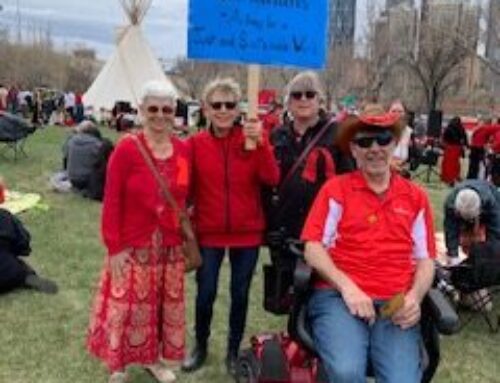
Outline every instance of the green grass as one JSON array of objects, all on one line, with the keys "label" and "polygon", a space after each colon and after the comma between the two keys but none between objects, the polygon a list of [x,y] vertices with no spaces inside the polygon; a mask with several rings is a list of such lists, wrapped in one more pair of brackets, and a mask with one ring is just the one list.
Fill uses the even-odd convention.
[{"label": "green grass", "polygon": [[[26,149],[30,157],[16,161],[0,157],[0,171],[11,189],[27,192],[34,191],[42,194],[43,202],[50,206],[48,211],[34,209],[22,214],[21,218],[32,233],[34,250],[28,261],[43,275],[55,279],[60,287],[60,293],[54,297],[23,290],[0,296],[0,383],[31,383],[106,382],[107,373],[101,363],[88,355],[84,347],[89,308],[104,255],[99,236],[99,224],[100,204],[74,195],[55,194],[49,190],[48,179],[51,173],[60,168],[60,147],[66,133],[65,129],[52,127],[38,132],[29,139]],[[484,322],[478,317],[458,335],[442,339],[442,361],[435,382],[499,382],[498,353],[500,349],[500,334],[490,334]],[[179,382],[204,382],[223,383],[232,381],[225,373],[224,361],[227,329],[228,303],[228,264],[224,264],[213,323],[209,360],[206,367],[192,375],[179,375]],[[285,328],[285,319],[270,315],[262,310],[262,272],[259,266],[252,288],[246,340],[244,346],[248,345],[248,335],[266,331],[277,331]],[[438,230],[442,227],[442,203],[446,190],[434,182],[429,188]],[[189,275],[187,292],[189,333],[187,338],[192,339],[194,289],[193,276]],[[135,368],[132,373],[134,383],[153,382],[141,369]],[[261,264],[267,260],[267,254],[263,251]]]}]

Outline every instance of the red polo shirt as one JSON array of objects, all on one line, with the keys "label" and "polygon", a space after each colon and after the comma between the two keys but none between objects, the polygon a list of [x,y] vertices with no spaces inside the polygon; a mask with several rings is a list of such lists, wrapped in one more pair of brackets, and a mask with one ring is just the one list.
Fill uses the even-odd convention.
[{"label": "red polo shirt", "polygon": [[[435,258],[436,253],[432,214],[428,198],[424,191],[416,185],[396,174],[392,174],[389,188],[383,197],[377,196],[368,186],[360,170],[328,180],[320,191],[310,211],[302,233],[302,240],[320,242],[327,248],[333,262],[367,294],[374,299],[387,299],[398,293],[407,291],[411,288],[415,271],[415,259]],[[324,281],[318,281],[317,287],[323,288],[331,287]]]}]

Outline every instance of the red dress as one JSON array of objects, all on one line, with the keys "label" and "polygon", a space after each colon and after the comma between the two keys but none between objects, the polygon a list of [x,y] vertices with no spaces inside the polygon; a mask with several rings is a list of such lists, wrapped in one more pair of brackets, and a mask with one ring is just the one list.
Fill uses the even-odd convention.
[{"label": "red dress", "polygon": [[[156,362],[160,356],[171,360],[182,360],[184,356],[185,338],[184,261],[180,248],[181,240],[178,222],[167,202],[161,197],[157,184],[142,158],[131,137],[125,137],[118,145],[110,160],[103,207],[102,233],[108,252],[102,272],[98,290],[92,310],[87,342],[89,352],[104,361],[111,371],[118,371],[130,364],[150,364]],[[173,139],[174,153],[169,159],[162,161],[156,160],[159,171],[167,181],[171,191],[180,206],[184,206],[188,188],[189,170],[189,156],[187,147],[179,140]],[[115,281],[111,276],[109,264],[110,258],[125,249],[130,249],[131,256],[125,267],[124,278]],[[138,136],[145,143],[143,135]]]},{"label": "red dress", "polygon": [[441,180],[445,183],[452,184],[460,180],[460,160],[462,152],[462,146],[460,145],[444,144],[444,150],[442,162],[441,167]]}]

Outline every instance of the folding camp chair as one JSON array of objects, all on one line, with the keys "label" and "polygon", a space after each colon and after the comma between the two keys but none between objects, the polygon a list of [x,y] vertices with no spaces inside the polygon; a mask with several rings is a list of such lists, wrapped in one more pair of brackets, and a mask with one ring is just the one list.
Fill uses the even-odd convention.
[{"label": "folding camp chair", "polygon": [[13,152],[13,156],[15,161],[21,156],[28,157],[24,147],[27,139],[37,128],[28,123],[23,119],[17,116],[4,112],[0,112],[0,155],[6,157],[7,152]]}]

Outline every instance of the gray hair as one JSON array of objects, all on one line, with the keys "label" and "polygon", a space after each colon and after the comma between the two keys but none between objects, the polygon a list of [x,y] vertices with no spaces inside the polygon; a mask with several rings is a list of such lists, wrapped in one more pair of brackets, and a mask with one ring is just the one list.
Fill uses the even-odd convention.
[{"label": "gray hair", "polygon": [[318,93],[319,100],[323,101],[325,97],[324,94],[324,90],[318,75],[312,71],[304,71],[297,74],[288,84],[285,89],[285,103],[288,104],[289,98],[291,93],[297,91],[314,91]]},{"label": "gray hair", "polygon": [[234,95],[236,99],[235,101],[238,102],[241,100],[242,95],[240,85],[233,78],[227,77],[229,78],[217,78],[208,83],[205,87],[202,94],[202,102],[207,103],[214,92],[219,91],[223,93],[229,93]]},{"label": "gray hair", "polygon": [[142,89],[140,96],[139,103],[142,105],[148,97],[154,97],[163,98],[167,99],[170,104],[175,105],[176,103],[176,96],[174,92],[169,88],[166,82],[157,80],[153,80],[145,83]]},{"label": "gray hair", "polygon": [[82,133],[93,130],[93,129],[97,129],[97,127],[95,123],[89,120],[84,120],[77,125],[74,130],[78,133]]},{"label": "gray hair", "polygon": [[481,204],[481,200],[479,194],[474,190],[470,188],[464,188],[457,193],[455,200],[455,209],[461,217],[467,220],[471,220],[477,218],[480,214]]}]

